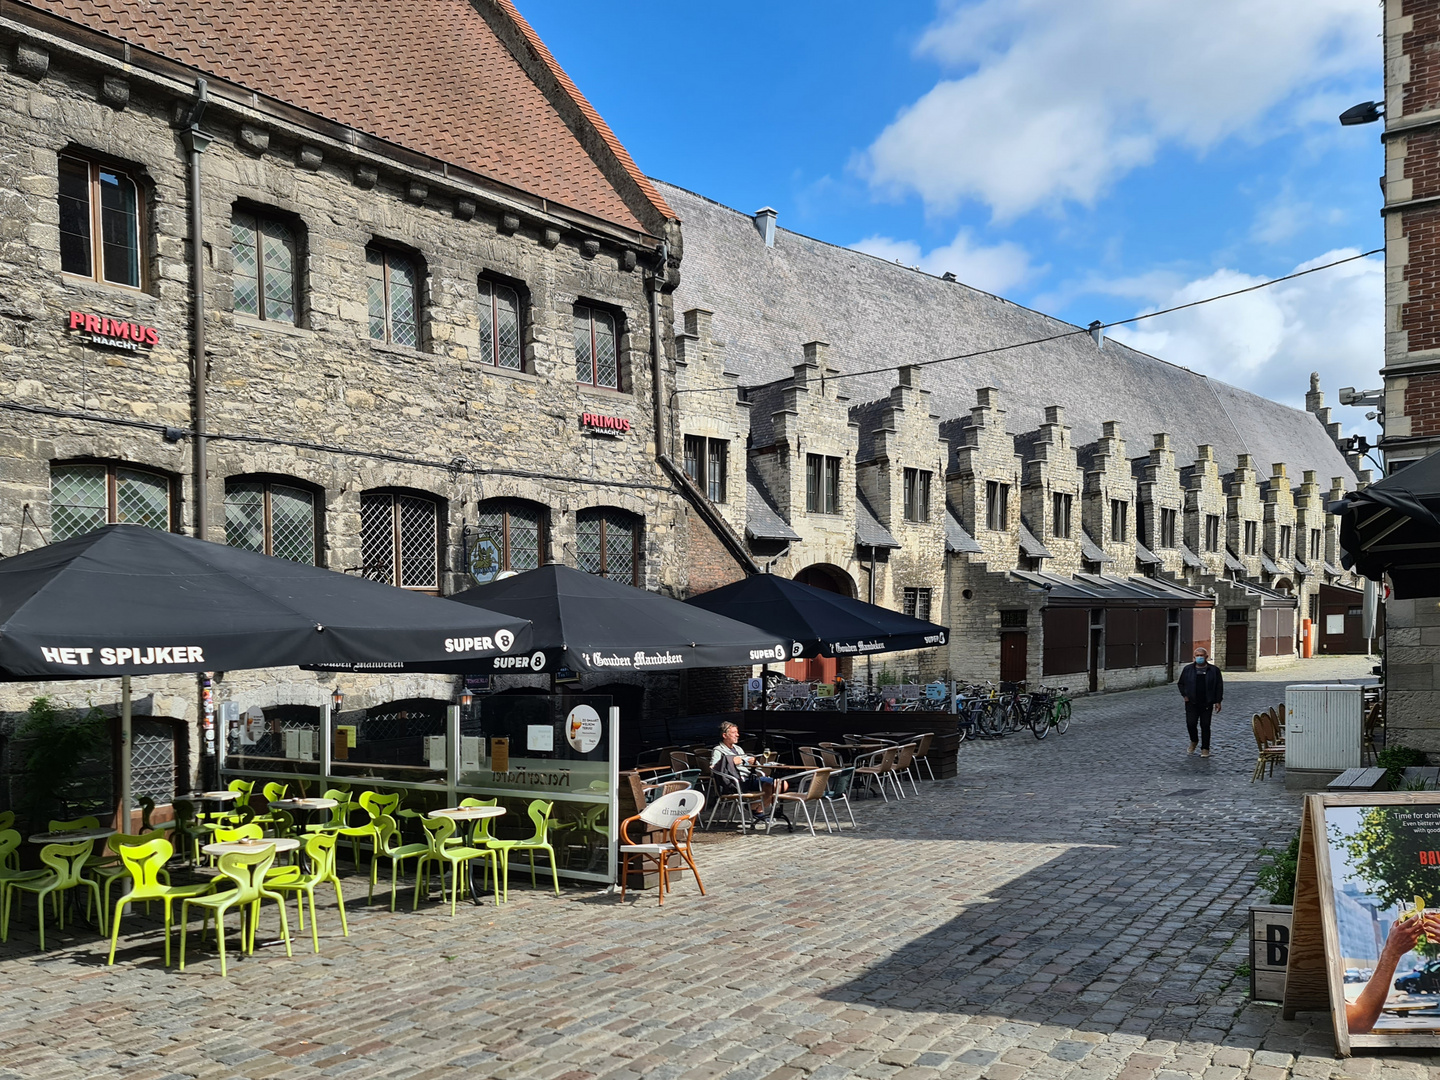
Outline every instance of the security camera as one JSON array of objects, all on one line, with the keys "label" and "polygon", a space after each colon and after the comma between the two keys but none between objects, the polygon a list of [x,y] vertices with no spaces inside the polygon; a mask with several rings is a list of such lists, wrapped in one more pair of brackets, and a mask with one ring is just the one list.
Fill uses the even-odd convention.
[{"label": "security camera", "polygon": [[1339,388],[1338,395],[1339,404],[1347,406],[1353,404],[1356,394],[1354,386]]}]

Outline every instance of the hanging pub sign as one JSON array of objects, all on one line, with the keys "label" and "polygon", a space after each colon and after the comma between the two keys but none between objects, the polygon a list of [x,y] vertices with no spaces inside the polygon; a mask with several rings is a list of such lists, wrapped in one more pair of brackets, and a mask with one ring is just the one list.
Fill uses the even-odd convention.
[{"label": "hanging pub sign", "polygon": [[589,430],[605,434],[616,435],[627,433],[631,430],[631,422],[627,419],[591,413],[587,411],[582,413],[581,420],[581,426]]},{"label": "hanging pub sign", "polygon": [[1440,791],[1308,795],[1304,804],[1282,1012],[1287,1020],[1303,1009],[1330,1011],[1338,1053],[1346,1057],[1355,1049],[1414,1047],[1440,1050]]},{"label": "hanging pub sign", "polygon": [[148,350],[158,344],[158,330],[153,327],[120,319],[73,310],[68,313],[68,329],[79,335],[81,340],[92,345],[129,351]]}]

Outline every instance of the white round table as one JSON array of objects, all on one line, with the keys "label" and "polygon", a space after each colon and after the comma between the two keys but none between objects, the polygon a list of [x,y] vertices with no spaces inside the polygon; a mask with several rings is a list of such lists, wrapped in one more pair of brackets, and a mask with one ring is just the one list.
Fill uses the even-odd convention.
[{"label": "white round table", "polygon": [[219,842],[213,842],[202,847],[202,852],[209,855],[218,856],[234,852],[252,852],[261,851],[268,847],[274,849],[277,854],[295,850],[301,845],[298,839],[286,837],[279,838],[265,838],[258,840],[246,840]]},{"label": "white round table", "polygon": [[91,827],[87,828],[37,833],[28,837],[29,842],[39,844],[52,844],[77,843],[83,841],[91,841],[106,838],[115,834],[116,830],[104,827]]},{"label": "white round table", "polygon": [[505,808],[494,806],[482,806],[478,807],[467,807],[445,808],[439,809],[429,812],[427,816],[432,818],[443,817],[457,821],[467,821],[499,817],[506,813]]},{"label": "white round table", "polygon": [[207,792],[191,793],[190,798],[198,801],[217,802],[233,801],[241,796],[239,792],[227,789]]}]

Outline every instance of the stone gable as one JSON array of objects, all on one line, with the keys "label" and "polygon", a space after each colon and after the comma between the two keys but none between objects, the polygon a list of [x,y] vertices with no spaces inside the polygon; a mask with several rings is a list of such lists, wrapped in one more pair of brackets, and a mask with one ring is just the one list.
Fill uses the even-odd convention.
[{"label": "stone gable", "polygon": [[1279,574],[1266,574],[1262,579],[1269,587],[1292,592],[1296,587],[1297,574],[1294,568],[1294,558],[1297,548],[1295,528],[1296,518],[1294,495],[1285,463],[1273,463],[1271,477],[1264,485],[1262,492],[1263,514],[1263,550],[1279,568]]},{"label": "stone gable", "polygon": [[[1000,391],[994,387],[983,387],[976,391],[977,404],[971,409],[969,417],[942,423],[940,432],[950,441],[951,463],[946,485],[947,499],[958,520],[984,550],[986,565],[992,570],[1005,570],[1017,567],[1020,513],[1020,459],[1015,450],[1015,439],[1006,431],[1006,414],[1000,403]],[[988,498],[994,492],[997,508],[1002,497],[1005,503],[1005,519],[992,516]]]},{"label": "stone gable", "polygon": [[[711,453],[714,440],[725,443],[724,499],[713,504],[736,533],[743,536],[746,523],[746,491],[745,470],[750,423],[751,403],[739,398],[738,377],[725,369],[723,344],[711,337],[712,313],[703,309],[692,309],[683,313],[683,329],[675,334],[675,405],[673,427],[667,453],[683,469],[687,463],[686,435],[705,440],[705,452]],[[708,475],[694,478],[702,491],[707,491]]]},{"label": "stone gable", "polygon": [[[1140,467],[1140,478],[1136,484],[1137,508],[1137,524],[1141,541],[1160,561],[1159,571],[1178,579],[1183,578],[1186,570],[1178,543],[1184,540],[1181,522],[1185,504],[1185,494],[1170,437],[1167,433],[1156,433],[1151,451]],[[1174,538],[1177,544],[1166,544],[1162,526],[1165,511],[1172,513],[1175,519]]]},{"label": "stone gable", "polygon": [[[1191,572],[1186,578],[1194,584],[1204,577],[1218,578],[1226,575],[1225,548],[1227,541],[1227,517],[1229,505],[1212,446],[1204,444],[1198,446],[1196,459],[1185,475],[1186,491],[1184,526],[1185,542],[1201,561],[1203,569]],[[1207,542],[1208,521],[1216,518],[1216,544],[1212,547]]]},{"label": "stone gable", "polygon": [[[1226,477],[1227,503],[1227,525],[1226,542],[1231,552],[1245,567],[1245,576],[1259,580],[1263,569],[1260,554],[1264,511],[1253,459],[1250,454],[1239,454],[1236,469]],[[1253,534],[1253,550],[1247,550],[1246,537]],[[1247,533],[1247,525],[1254,526]]]},{"label": "stone gable", "polygon": [[[1078,466],[1063,406],[1050,406],[1045,409],[1045,421],[1039,428],[1035,438],[1024,442],[1028,452],[1024,459],[1021,504],[1023,518],[1033,534],[1052,555],[1042,563],[1045,570],[1060,573],[1076,573],[1082,569],[1080,534],[1083,478]],[[1056,516],[1056,495],[1068,503],[1070,514],[1068,528]]]},{"label": "stone gable", "polygon": [[[1104,421],[1101,439],[1080,450],[1079,458],[1085,471],[1082,522],[1091,539],[1115,562],[1106,568],[1122,575],[1133,571],[1135,560],[1136,487],[1118,421]],[[1112,526],[1119,524],[1112,504],[1123,504],[1123,535]]]}]

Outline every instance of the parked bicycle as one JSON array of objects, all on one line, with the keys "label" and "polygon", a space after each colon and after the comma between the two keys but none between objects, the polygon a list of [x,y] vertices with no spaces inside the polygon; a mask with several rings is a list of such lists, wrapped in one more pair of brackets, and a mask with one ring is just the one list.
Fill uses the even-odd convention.
[{"label": "parked bicycle", "polygon": [[1068,686],[1058,688],[1047,688],[1030,695],[1028,714],[1030,728],[1036,739],[1044,740],[1052,728],[1062,735],[1068,730],[1071,717],[1071,702],[1068,696]]}]

